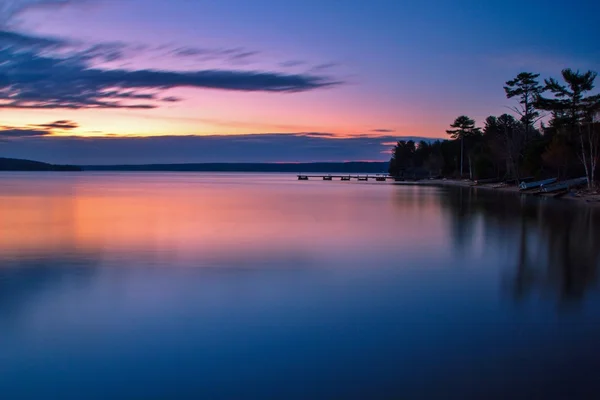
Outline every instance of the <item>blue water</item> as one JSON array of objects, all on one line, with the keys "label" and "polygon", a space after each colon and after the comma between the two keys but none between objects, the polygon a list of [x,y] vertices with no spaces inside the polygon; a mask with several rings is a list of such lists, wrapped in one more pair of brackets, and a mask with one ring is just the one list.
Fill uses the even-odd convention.
[{"label": "blue water", "polygon": [[376,182],[299,182],[289,175],[271,175],[108,173],[56,174],[0,174],[0,368],[0,399],[447,399],[600,399],[600,294],[598,283],[600,252],[600,209],[574,206],[567,201],[546,200],[474,189],[401,186]]}]

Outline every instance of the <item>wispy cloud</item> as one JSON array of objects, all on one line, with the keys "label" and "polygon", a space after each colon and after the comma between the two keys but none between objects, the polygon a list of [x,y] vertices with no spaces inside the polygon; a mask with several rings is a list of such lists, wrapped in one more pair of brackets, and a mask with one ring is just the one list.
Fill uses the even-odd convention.
[{"label": "wispy cloud", "polygon": [[0,48],[31,49],[46,49],[53,48],[55,49],[62,48],[68,45],[69,41],[62,39],[50,37],[41,37],[33,35],[28,35],[12,31],[0,30]]},{"label": "wispy cloud", "polygon": [[42,129],[36,129],[22,128],[6,126],[2,126],[0,129],[0,138],[19,138],[28,137],[43,136],[51,134],[50,130]]},{"label": "wispy cloud", "polygon": [[286,68],[296,67],[305,65],[308,64],[304,61],[298,60],[292,60],[288,61],[280,63],[280,66]]},{"label": "wispy cloud", "polygon": [[325,63],[317,65],[311,68],[311,71],[315,72],[317,71],[321,71],[328,70],[332,68],[336,67],[340,64],[332,62],[331,62],[329,63]]},{"label": "wispy cloud", "polygon": [[392,133],[396,131],[392,129],[387,129],[381,128],[379,129],[375,129],[371,130],[371,132],[380,133]]},{"label": "wispy cloud", "polygon": [[[159,107],[166,102],[173,103],[184,99],[166,95],[165,91],[176,88],[215,89],[220,90],[254,92],[281,92],[290,93],[314,90],[338,85],[340,82],[315,71],[311,73],[292,73],[258,70],[244,70],[234,67],[247,64],[250,59],[259,56],[259,52],[241,47],[213,49],[198,47],[151,46],[119,42],[105,43],[85,43],[69,39],[33,35],[9,29],[9,22],[27,10],[39,7],[58,7],[101,0],[2,0],[0,11],[0,108],[41,109],[72,109],[95,108],[148,109]],[[142,53],[167,53],[175,57],[190,57],[197,61],[217,59],[232,67],[203,69],[197,66],[184,71],[149,68],[123,67]]]},{"label": "wispy cloud", "polygon": [[69,131],[78,128],[79,126],[76,122],[68,120],[61,120],[43,124],[32,124],[24,127],[6,126],[0,126],[0,137],[9,138],[19,138],[43,136],[51,135],[57,131]]},{"label": "wispy cloud", "polygon": [[33,125],[31,126],[36,126],[42,128],[52,130],[54,129],[59,130],[70,130],[78,128],[79,126],[76,122],[68,120],[61,120],[45,124]]},{"label": "wispy cloud", "polygon": [[216,89],[233,91],[296,92],[312,90],[336,85],[338,82],[319,75],[293,74],[274,72],[216,69],[211,70],[177,71],[145,69],[131,70],[106,68],[97,64],[124,58],[126,46],[118,43],[94,45],[84,50],[70,51],[66,53],[49,51],[57,47],[61,49],[68,48],[70,44],[56,40],[30,36],[13,32],[0,32],[0,108],[44,108],[48,109],[65,108],[71,109],[90,108],[130,108],[145,109],[158,107],[162,101],[173,102],[180,100],[173,97],[163,97],[162,93],[168,89],[185,87],[201,89]]},{"label": "wispy cloud", "polygon": [[0,4],[0,29],[1,29],[7,26],[17,17],[21,14],[29,10],[38,8],[51,7],[57,8],[76,4],[91,3],[101,0],[2,0]]},{"label": "wispy cloud", "polygon": [[250,50],[242,47],[234,48],[212,48],[190,47],[180,47],[170,50],[170,54],[176,57],[189,58],[198,61],[206,61],[221,60],[225,62],[230,62],[236,64],[241,64],[249,62],[254,56],[260,55],[259,51]]}]

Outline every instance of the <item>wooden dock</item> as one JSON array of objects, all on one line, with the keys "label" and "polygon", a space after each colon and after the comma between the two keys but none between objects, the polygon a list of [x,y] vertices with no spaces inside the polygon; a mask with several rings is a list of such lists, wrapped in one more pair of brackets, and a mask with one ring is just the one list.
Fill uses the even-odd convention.
[{"label": "wooden dock", "polygon": [[373,180],[381,182],[384,182],[388,180],[399,180],[392,176],[384,174],[366,175],[359,175],[355,174],[345,175],[335,175],[331,174],[321,175],[311,175],[299,174],[297,176],[299,180],[319,179],[327,181],[337,180],[346,181],[354,180],[361,181],[366,181]]}]

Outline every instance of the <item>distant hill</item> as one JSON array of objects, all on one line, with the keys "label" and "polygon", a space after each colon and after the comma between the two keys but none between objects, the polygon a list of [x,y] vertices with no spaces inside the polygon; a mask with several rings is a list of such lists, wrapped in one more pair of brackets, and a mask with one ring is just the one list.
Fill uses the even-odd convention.
[{"label": "distant hill", "polygon": [[183,172],[273,172],[301,173],[318,172],[345,173],[387,173],[388,169],[388,162],[345,162],[341,163],[331,162],[319,162],[317,163],[204,163],[182,164],[159,164],[137,165],[108,165],[82,166],[81,169],[89,171],[160,171]]},{"label": "distant hill", "polygon": [[0,158],[0,171],[81,171],[81,167],[66,165],[54,165],[46,163],[28,160],[5,158]]}]

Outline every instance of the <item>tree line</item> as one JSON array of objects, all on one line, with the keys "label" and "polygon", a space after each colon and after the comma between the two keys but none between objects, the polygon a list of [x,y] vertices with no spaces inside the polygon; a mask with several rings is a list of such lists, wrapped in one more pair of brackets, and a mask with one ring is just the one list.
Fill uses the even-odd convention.
[{"label": "tree line", "polygon": [[477,179],[495,178],[520,180],[525,177],[557,177],[561,179],[573,177],[586,176],[590,188],[594,186],[600,147],[600,94],[591,94],[597,73],[592,71],[582,72],[565,69],[561,72],[562,82],[552,78],[539,82],[540,75],[524,71],[505,83],[504,89],[507,99],[517,99],[517,105],[511,108],[512,113],[487,117],[483,127],[477,127],[473,119],[465,115],[459,116],[446,132],[452,139],[427,142],[399,141],[394,147],[389,167],[389,174],[404,178],[447,177]]}]

